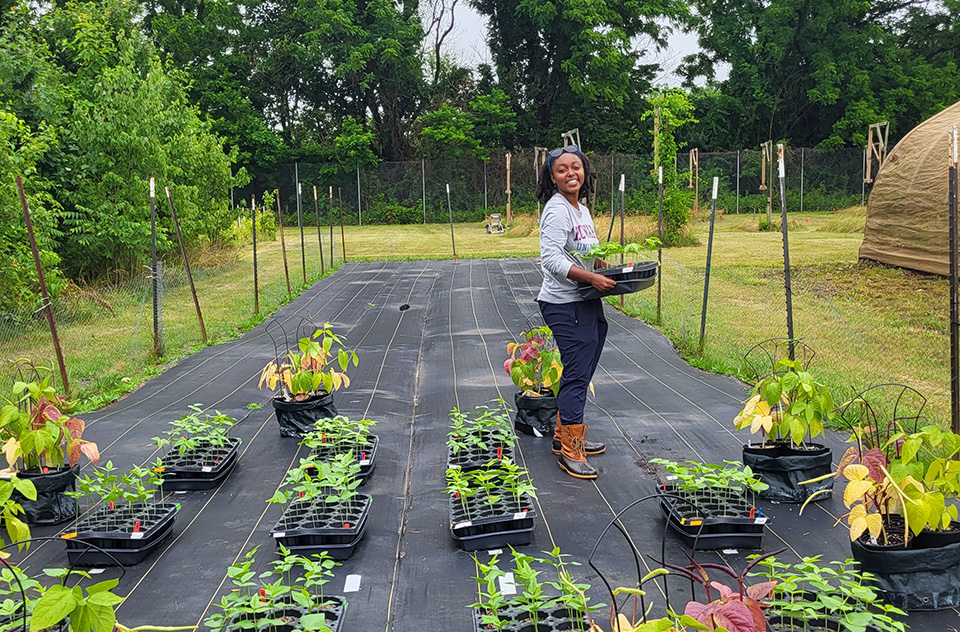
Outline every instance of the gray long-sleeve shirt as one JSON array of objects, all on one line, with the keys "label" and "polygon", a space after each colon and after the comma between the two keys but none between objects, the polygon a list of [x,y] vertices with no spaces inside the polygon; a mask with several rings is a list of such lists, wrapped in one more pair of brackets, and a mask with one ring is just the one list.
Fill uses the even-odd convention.
[{"label": "gray long-sleeve shirt", "polygon": [[583,300],[578,291],[578,284],[566,277],[572,265],[577,265],[587,270],[592,270],[594,258],[584,261],[582,254],[588,252],[594,244],[599,244],[588,208],[581,204],[575,208],[558,192],[545,205],[541,216],[539,241],[541,262],[544,275],[543,281],[537,300],[552,303],[569,303]]}]

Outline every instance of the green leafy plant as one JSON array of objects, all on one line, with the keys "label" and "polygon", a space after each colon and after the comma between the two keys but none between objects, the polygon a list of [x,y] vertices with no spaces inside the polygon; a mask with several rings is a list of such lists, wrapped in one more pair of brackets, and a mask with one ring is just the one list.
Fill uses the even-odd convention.
[{"label": "green leafy plant", "polygon": [[544,390],[551,390],[556,397],[563,369],[559,351],[550,344],[552,333],[549,327],[543,326],[522,333],[523,342],[510,342],[507,347],[508,358],[504,363],[504,368],[515,384],[528,396],[541,396]]},{"label": "green leafy plant", "polygon": [[360,459],[362,455],[358,453],[359,449],[370,441],[372,436],[370,430],[377,422],[368,419],[352,420],[345,416],[339,415],[333,418],[327,418],[319,420],[314,424],[314,430],[304,435],[300,444],[312,449],[327,448],[338,454],[350,452],[355,458]]},{"label": "green leafy plant", "polygon": [[181,456],[202,446],[212,446],[221,447],[227,444],[229,440],[229,431],[236,420],[217,411],[213,415],[205,414],[197,404],[190,407],[191,412],[170,423],[171,428],[165,432],[166,437],[154,437],[152,442],[159,447],[169,446]]},{"label": "green leafy plant", "polygon": [[285,480],[268,502],[275,504],[282,504],[290,502],[310,502],[318,499],[324,507],[332,504],[341,516],[346,516],[350,508],[350,503],[356,496],[361,481],[357,476],[360,471],[360,465],[350,453],[338,454],[332,461],[321,462],[310,459],[301,459],[299,466],[288,471]]},{"label": "green leafy plant", "polygon": [[481,468],[465,471],[459,466],[448,468],[446,474],[447,485],[445,492],[459,500],[464,513],[469,520],[471,516],[469,498],[479,497],[491,509],[503,501],[503,513],[515,513],[523,510],[522,505],[524,496],[536,498],[536,489],[530,481],[528,470],[515,464],[507,458],[492,461]]},{"label": "green leafy plant", "polygon": [[829,389],[817,381],[812,374],[804,370],[799,362],[783,358],[776,364],[774,372],[760,380],[754,389],[753,394],[734,421],[736,429],[750,428],[751,433],[761,432],[763,445],[768,438],[776,440],[790,439],[796,445],[802,445],[807,438],[813,438],[824,433],[824,423],[833,418],[835,405]]},{"label": "green leafy plant", "polygon": [[346,372],[351,364],[355,367],[358,365],[358,355],[353,351],[344,349],[342,338],[332,332],[329,322],[309,337],[301,338],[298,342],[298,352],[292,350],[287,352],[282,361],[268,363],[261,373],[259,387],[266,385],[272,390],[280,386],[280,396],[289,401],[300,401],[324,392],[331,393],[343,387],[348,387],[350,382]]},{"label": "green leafy plant", "polygon": [[3,449],[9,466],[7,471],[28,470],[43,470],[47,468],[60,468],[67,460],[72,467],[79,462],[81,455],[85,455],[95,465],[99,460],[99,452],[96,444],[82,439],[85,423],[80,419],[63,413],[64,401],[56,392],[52,384],[52,367],[37,366],[36,371],[37,381],[13,381],[10,397],[0,396],[6,402],[0,410],[0,440],[4,441]]},{"label": "green leafy plant", "polygon": [[29,526],[17,516],[24,513],[23,507],[12,498],[14,490],[28,500],[35,501],[37,497],[37,493],[34,483],[27,479],[20,479],[13,475],[8,479],[0,479],[0,499],[2,499],[2,509],[0,509],[0,517],[12,542],[20,542],[17,549],[22,550],[30,544],[26,542],[31,536]]},{"label": "green leafy plant", "polygon": [[663,459],[651,459],[651,462],[661,465],[674,479],[677,488],[685,490],[726,489],[737,491],[749,490],[755,492],[763,491],[769,486],[753,476],[752,469],[736,461],[724,461],[724,465],[712,464],[707,464],[691,461],[680,463]]},{"label": "green leafy plant", "polygon": [[499,408],[491,408],[484,406],[478,406],[472,414],[466,414],[455,408],[450,411],[451,428],[448,433],[447,445],[454,455],[466,450],[473,450],[488,451],[495,447],[513,447],[516,440],[507,410],[501,398]]},{"label": "green leafy plant", "polygon": [[621,245],[619,242],[607,242],[602,244],[598,243],[593,245],[589,251],[581,256],[588,258],[595,258],[606,259],[611,256],[633,254],[638,255],[644,254],[644,251],[656,250],[661,244],[660,240],[655,237],[651,237],[640,243],[629,243]]},{"label": "green leafy plant", "polygon": [[92,475],[88,473],[77,479],[77,491],[65,493],[71,496],[82,497],[90,495],[97,496],[103,503],[115,503],[122,500],[131,507],[142,507],[160,491],[163,479],[155,469],[139,466],[135,466],[125,473],[119,473],[110,460],[105,465],[92,468]]}]

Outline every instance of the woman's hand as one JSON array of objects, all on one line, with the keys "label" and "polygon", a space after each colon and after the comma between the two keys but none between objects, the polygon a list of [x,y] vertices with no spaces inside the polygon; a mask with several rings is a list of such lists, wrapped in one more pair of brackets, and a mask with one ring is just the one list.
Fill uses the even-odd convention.
[{"label": "woman's hand", "polygon": [[606,276],[598,274],[591,274],[590,284],[599,291],[603,292],[611,290],[616,286],[616,281]]}]

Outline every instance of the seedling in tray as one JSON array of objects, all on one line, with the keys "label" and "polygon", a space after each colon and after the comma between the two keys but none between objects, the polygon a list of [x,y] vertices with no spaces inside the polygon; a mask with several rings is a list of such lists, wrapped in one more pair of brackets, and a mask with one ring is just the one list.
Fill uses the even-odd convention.
[{"label": "seedling in tray", "polygon": [[154,437],[153,441],[159,447],[169,447],[168,452],[158,459],[154,467],[156,472],[165,474],[169,489],[211,489],[224,480],[236,464],[239,454],[240,439],[229,437],[229,430],[235,423],[234,419],[217,411],[214,415],[205,414],[197,405],[191,407],[191,412],[170,423],[171,428],[164,433],[165,437]]},{"label": "seedling in tray", "polygon": [[478,517],[521,512],[526,509],[527,502],[525,497],[536,498],[536,491],[529,479],[527,470],[508,460],[492,461],[483,468],[466,471],[459,467],[448,467],[446,492],[458,500],[463,515],[468,521]]},{"label": "seedling in tray", "polygon": [[203,623],[213,632],[238,632],[242,630],[266,631],[278,629],[305,630],[312,632],[339,632],[345,605],[344,597],[325,595],[323,588],[333,575],[332,569],[339,564],[323,553],[308,557],[295,554],[281,546],[280,559],[271,563],[271,569],[258,575],[253,569],[257,547],[250,551],[243,561],[230,566],[227,573],[234,587],[217,605],[223,612],[210,615]]},{"label": "seedling in tray", "polygon": [[188,453],[207,446],[224,447],[230,443],[229,430],[235,423],[235,419],[216,411],[214,415],[206,414],[197,404],[190,407],[191,412],[170,423],[171,428],[165,432],[166,437],[154,437],[153,442],[159,447],[171,446],[171,453],[175,452],[182,457]]},{"label": "seedling in tray", "polygon": [[375,457],[380,439],[369,431],[377,422],[368,419],[354,420],[339,415],[333,418],[321,419],[314,424],[314,430],[304,435],[301,444],[311,449],[310,460],[328,462],[342,454],[350,454],[358,463],[360,467],[358,475],[364,481],[372,472],[375,465]]},{"label": "seedling in tray", "polygon": [[500,408],[494,409],[480,405],[470,417],[456,408],[450,411],[451,428],[448,434],[448,466],[459,466],[465,469],[472,469],[482,466],[494,459],[510,459],[513,455],[513,448],[516,440],[508,413],[500,400]]}]

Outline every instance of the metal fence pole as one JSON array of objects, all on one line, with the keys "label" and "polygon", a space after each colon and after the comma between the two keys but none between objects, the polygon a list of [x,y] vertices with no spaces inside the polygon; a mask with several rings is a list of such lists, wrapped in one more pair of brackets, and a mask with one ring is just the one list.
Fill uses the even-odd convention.
[{"label": "metal fence pole", "polygon": [[485,216],[488,212],[488,197],[487,174],[487,163],[485,162],[483,163],[484,183],[484,204]]},{"label": "metal fence pole", "polygon": [[197,315],[202,337],[205,345],[208,341],[207,335],[190,266],[176,215],[171,193],[169,187],[165,187],[165,191],[172,220],[183,259],[186,273]]},{"label": "metal fence pole", "polygon": [[804,206],[803,202],[804,200],[804,148],[800,147],[800,211],[802,214]]},{"label": "metal fence pole", "polygon": [[663,220],[663,167],[659,165],[658,170],[658,238],[659,242],[658,249],[657,291],[657,323],[662,324],[661,299],[662,265]]},{"label": "metal fence pole", "polygon": [[284,270],[288,295],[292,295],[292,290],[290,282],[285,244],[284,229],[282,218],[282,213],[279,189],[275,189],[275,195],[277,206],[277,211],[281,241]]},{"label": "metal fence pole", "polygon": [[313,194],[315,205],[316,222],[318,238],[318,249],[321,267],[321,276],[325,275],[324,257],[323,253],[321,228],[318,201],[317,187],[314,184],[313,189]]},{"label": "metal fence pole", "polygon": [[295,163],[295,177],[297,200],[297,207],[298,223],[300,231],[301,241],[301,250],[302,272],[303,283],[305,286],[307,282],[305,260],[305,244],[304,231],[301,202],[302,190],[301,184],[299,180],[298,169],[298,163]]},{"label": "metal fence pole", "polygon": [[40,257],[23,184],[21,177],[17,175],[15,180],[22,209],[39,282],[46,318],[49,326],[65,394],[70,391],[68,375],[65,364],[64,356],[57,330],[54,316],[43,269]]},{"label": "metal fence pole", "polygon": [[705,342],[705,330],[708,300],[708,296],[712,254],[712,248],[714,232],[717,200],[718,186],[719,178],[714,176],[713,183],[710,225],[706,266],[704,289],[701,319],[700,335],[698,349],[700,354],[703,353]]},{"label": "metal fence pole", "polygon": [[[362,227],[362,207],[361,198],[360,175],[360,169],[358,165],[357,170],[357,185],[358,207],[358,225]],[[341,209],[341,215],[342,213],[342,207]],[[341,224],[342,227],[342,221]]]},{"label": "metal fence pole", "polygon": [[255,314],[259,314],[259,300],[258,277],[257,242],[256,231],[257,233],[256,215],[255,194],[251,194],[252,223],[253,257],[253,267]]},{"label": "metal fence pole", "polygon": [[455,244],[454,230],[452,212],[452,208],[450,198],[450,193],[449,182],[446,185],[446,190],[448,201],[448,210],[450,226],[453,251],[453,258],[457,259]]},{"label": "metal fence pole", "polygon": [[421,159],[422,181],[422,197],[423,219],[424,224],[426,224],[426,205],[425,182],[425,159]]},{"label": "metal fence pole", "polygon": [[950,334],[951,356],[951,427],[954,433],[960,433],[960,305],[958,297],[958,254],[957,250],[958,216],[958,160],[960,160],[960,146],[958,146],[958,135],[956,127],[951,126],[949,132],[949,172],[948,177],[949,219],[950,275]]},{"label": "metal fence pole", "polygon": [[736,213],[739,214],[740,202],[740,168],[741,170],[740,161],[740,150],[737,150],[736,163]]},{"label": "metal fence pole", "polygon": [[[335,238],[334,233],[334,229],[332,221],[333,199],[332,185],[329,188],[329,199],[328,220],[330,235],[330,260],[331,270],[334,266],[334,244]],[[341,206],[341,216],[342,214],[342,204]]]},{"label": "metal fence pole", "polygon": [[158,359],[164,356],[164,344],[162,328],[162,299],[160,285],[161,281],[159,277],[160,269],[158,261],[156,243],[156,216],[155,193],[155,180],[152,176],[149,181],[149,186],[151,217],[151,258],[152,262],[151,272],[152,280],[153,302],[154,348],[154,354]]},{"label": "metal fence pole", "polygon": [[791,360],[795,360],[794,333],[792,302],[792,292],[788,240],[788,225],[785,188],[785,175],[784,148],[782,144],[777,144],[777,158],[778,162],[781,206],[781,224],[783,245],[785,289],[786,293],[787,327],[787,331],[789,342],[789,356]]},{"label": "metal fence pole", "polygon": [[342,191],[340,187],[338,187],[338,194],[340,218],[341,238],[341,242],[343,257],[344,264],[347,260],[345,248],[345,236],[344,229],[343,212]]}]

